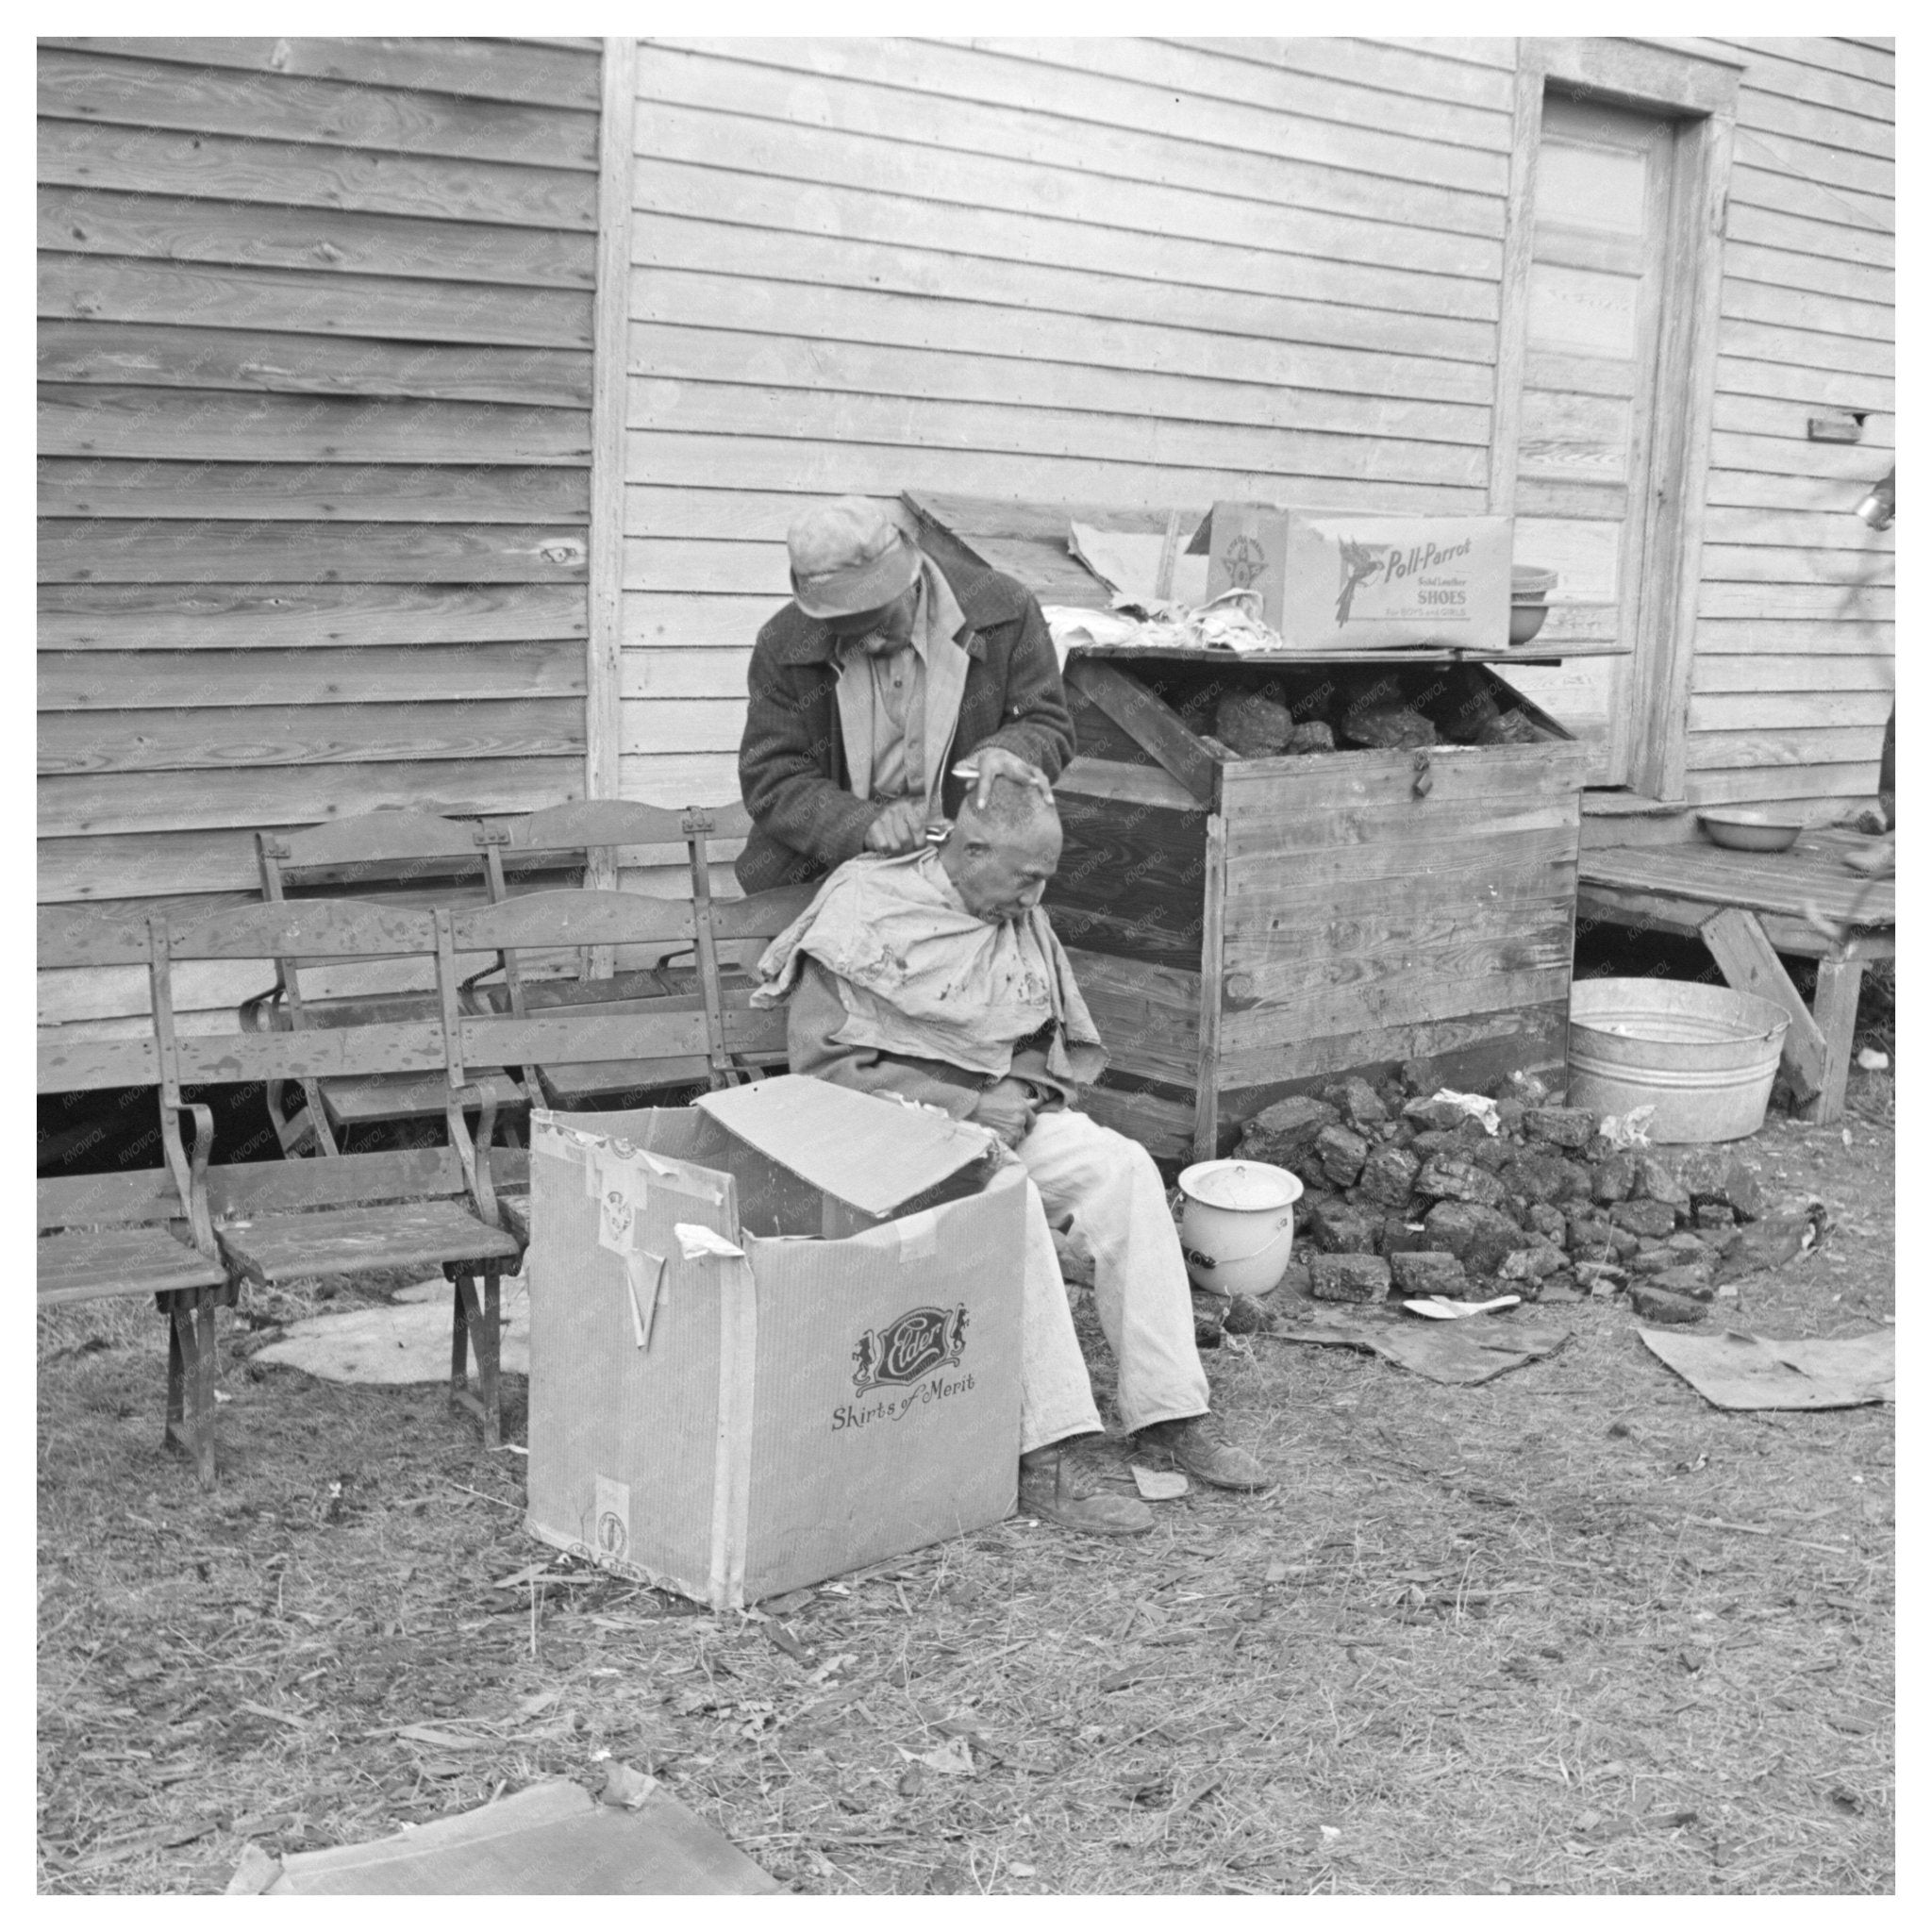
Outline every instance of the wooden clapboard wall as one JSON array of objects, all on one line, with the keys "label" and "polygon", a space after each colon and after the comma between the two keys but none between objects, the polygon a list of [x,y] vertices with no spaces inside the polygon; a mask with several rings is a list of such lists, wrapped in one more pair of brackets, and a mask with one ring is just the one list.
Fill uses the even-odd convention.
[{"label": "wooden clapboard wall", "polygon": [[748,650],[758,625],[789,596],[782,535],[800,504],[816,494],[918,491],[1152,506],[1285,493],[1360,507],[1482,509],[1486,505],[1512,91],[1512,42],[1103,40],[945,42],[878,40],[648,42],[639,46],[623,664],[623,788],[627,795],[733,798]]},{"label": "wooden clapboard wall", "polygon": [[[597,41],[44,39],[40,44],[40,895],[43,903],[213,902],[255,890],[252,833],[389,805],[453,812],[514,811],[584,794],[586,566],[600,86]],[[125,1026],[146,1007],[140,974],[42,974],[41,1020]],[[196,985],[210,1008],[255,990],[208,979]]]},{"label": "wooden clapboard wall", "polygon": [[[1894,58],[1890,41],[1819,38],[1701,42],[1744,57],[1724,242],[1719,359],[1703,557],[1703,585],[1690,701],[1686,789],[1690,801],[1789,801],[1816,817],[1874,792],[1882,730],[1892,699],[1893,533],[1873,534],[1852,513],[1855,503],[1893,464]],[[1807,419],[1839,412],[1863,416],[1861,441],[1849,445],[1807,440]]]}]

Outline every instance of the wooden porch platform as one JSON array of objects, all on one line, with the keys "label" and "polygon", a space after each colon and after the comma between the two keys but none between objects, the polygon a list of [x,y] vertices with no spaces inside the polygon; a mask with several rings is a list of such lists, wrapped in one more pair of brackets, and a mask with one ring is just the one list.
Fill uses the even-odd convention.
[{"label": "wooden porch platform", "polygon": [[[1707,842],[1584,849],[1578,871],[1578,918],[1703,938],[1733,989],[1774,999],[1792,1016],[1782,1064],[1807,1121],[1828,1124],[1841,1118],[1860,981],[1866,961],[1894,957],[1895,896],[1892,879],[1868,880],[1846,865],[1845,855],[1868,849],[1874,841],[1854,833],[1821,828],[1805,834],[1787,853],[1740,853]],[[1817,960],[1818,980],[1813,1003],[1807,1008],[1780,960],[1779,954]]]}]

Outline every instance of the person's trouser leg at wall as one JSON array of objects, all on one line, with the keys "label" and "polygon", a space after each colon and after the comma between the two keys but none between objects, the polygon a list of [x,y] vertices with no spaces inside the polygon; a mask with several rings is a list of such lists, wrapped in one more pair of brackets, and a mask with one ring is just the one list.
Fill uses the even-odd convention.
[{"label": "person's trouser leg at wall", "polygon": [[1141,1146],[1075,1111],[1057,1110],[1041,1114],[1018,1151],[1053,1220],[1072,1214],[1074,1233],[1093,1258],[1095,1309],[1117,1365],[1117,1399],[1124,1427],[1207,1482],[1231,1488],[1259,1488],[1267,1480],[1254,1457],[1227,1442],[1208,1415],[1211,1392],[1195,1346],[1192,1307],[1183,1255],[1158,1172]]}]

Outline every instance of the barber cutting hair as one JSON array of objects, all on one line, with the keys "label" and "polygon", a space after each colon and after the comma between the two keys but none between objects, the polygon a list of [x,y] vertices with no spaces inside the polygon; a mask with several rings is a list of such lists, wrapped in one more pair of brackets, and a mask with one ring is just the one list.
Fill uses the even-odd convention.
[{"label": "barber cutting hair", "polygon": [[1074,732],[1051,637],[1036,601],[1020,584],[997,572],[963,562],[941,569],[873,501],[847,496],[813,507],[795,522],[787,535],[793,599],[759,630],[749,671],[749,708],[739,758],[741,793],[755,824],[735,869],[747,892],[815,878],[861,853],[902,856],[940,837],[971,788],[983,808],[997,778],[1014,780],[1044,796],[1074,752]]}]

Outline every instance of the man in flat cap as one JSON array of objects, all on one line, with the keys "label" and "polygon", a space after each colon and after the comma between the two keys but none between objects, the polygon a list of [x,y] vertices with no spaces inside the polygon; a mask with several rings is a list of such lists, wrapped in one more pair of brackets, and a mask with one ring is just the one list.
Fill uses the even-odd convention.
[{"label": "man in flat cap", "polygon": [[962,761],[975,770],[974,792],[983,805],[995,777],[1008,777],[1046,793],[1074,750],[1073,726],[1050,635],[1036,600],[1013,578],[964,563],[942,570],[868,498],[846,497],[815,506],[795,521],[787,537],[794,598],[758,633],[749,673],[750,704],[740,753],[741,792],[755,824],[735,869],[747,892],[816,878],[863,851],[891,856],[917,851],[928,828],[956,813],[969,782],[953,774]]}]

